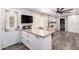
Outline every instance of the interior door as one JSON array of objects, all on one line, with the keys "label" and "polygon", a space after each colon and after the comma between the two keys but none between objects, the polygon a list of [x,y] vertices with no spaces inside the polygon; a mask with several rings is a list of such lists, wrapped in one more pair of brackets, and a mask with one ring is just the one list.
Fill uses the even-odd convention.
[{"label": "interior door", "polygon": [[62,18],[60,20],[60,30],[65,30],[65,20],[66,19]]}]

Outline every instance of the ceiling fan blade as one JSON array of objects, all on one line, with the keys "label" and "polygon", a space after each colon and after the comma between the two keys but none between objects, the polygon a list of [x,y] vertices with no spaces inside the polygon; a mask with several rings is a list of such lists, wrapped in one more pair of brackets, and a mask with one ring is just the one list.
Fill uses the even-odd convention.
[{"label": "ceiling fan blade", "polygon": [[62,10],[65,11],[70,11],[74,9],[69,9],[67,10]]},{"label": "ceiling fan blade", "polygon": [[70,12],[62,12],[65,13],[72,13]]},{"label": "ceiling fan blade", "polygon": [[61,11],[65,8],[61,8],[60,11]]},{"label": "ceiling fan blade", "polygon": [[58,12],[60,8],[57,8],[57,10]]},{"label": "ceiling fan blade", "polygon": [[64,13],[71,13],[71,11],[61,11]]}]

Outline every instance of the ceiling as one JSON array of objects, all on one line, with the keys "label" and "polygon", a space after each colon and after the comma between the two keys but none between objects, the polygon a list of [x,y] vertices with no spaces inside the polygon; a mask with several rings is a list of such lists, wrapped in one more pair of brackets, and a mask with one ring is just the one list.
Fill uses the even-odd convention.
[{"label": "ceiling", "polygon": [[[53,11],[50,10],[56,10],[58,8],[28,8],[34,11],[35,11],[43,13],[54,16],[67,16],[75,14],[79,14],[79,8],[72,8],[74,10],[69,11],[72,13],[67,13],[59,14]],[[64,10],[71,9],[71,8],[64,8]]]}]

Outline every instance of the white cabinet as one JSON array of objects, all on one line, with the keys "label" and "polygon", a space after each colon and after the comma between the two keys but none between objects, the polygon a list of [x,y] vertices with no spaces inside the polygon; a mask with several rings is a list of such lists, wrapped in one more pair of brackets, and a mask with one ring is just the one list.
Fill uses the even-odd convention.
[{"label": "white cabinet", "polygon": [[29,37],[26,35],[25,36],[22,32],[21,37],[21,42],[28,47],[31,48]]},{"label": "white cabinet", "polygon": [[21,42],[29,48],[29,49],[34,50],[51,50],[51,35],[45,36],[47,37],[42,37],[29,33],[25,32],[27,33],[22,33],[21,38],[22,36],[21,41]]},{"label": "white cabinet", "polygon": [[[27,34],[27,35],[22,34],[22,37],[21,42],[26,45],[29,49],[36,50],[34,49],[38,50],[42,48],[39,47],[42,45],[41,38],[40,40],[35,37],[35,35],[29,34],[31,35]],[[29,35],[29,36],[28,37],[28,35]]]},{"label": "white cabinet", "polygon": [[57,28],[56,24],[56,20],[57,21],[55,17],[51,16],[49,16],[49,21],[48,19],[49,27],[52,27]]},{"label": "white cabinet", "polygon": [[39,13],[33,13],[33,24],[32,28],[35,28],[33,29],[41,27],[47,28],[48,26],[48,15],[43,14]]},{"label": "white cabinet", "polygon": [[[40,37],[36,37],[36,35],[32,35],[32,34],[30,35],[31,38],[30,38],[30,45],[31,45],[31,49],[33,49],[33,50],[40,50],[42,45],[42,41],[43,41]],[[31,35],[32,35],[32,36]]]},{"label": "white cabinet", "polygon": [[11,31],[7,32],[2,33],[1,37],[2,35],[1,40],[1,46],[2,48],[6,48],[6,47],[10,46],[19,42],[19,31]]},{"label": "white cabinet", "polygon": [[41,25],[41,18],[39,13],[33,13],[33,24],[32,28],[39,28]]}]

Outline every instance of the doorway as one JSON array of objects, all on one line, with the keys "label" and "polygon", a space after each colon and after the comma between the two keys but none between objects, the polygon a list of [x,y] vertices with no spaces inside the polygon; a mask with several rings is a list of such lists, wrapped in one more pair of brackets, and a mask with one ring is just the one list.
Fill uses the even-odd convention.
[{"label": "doorway", "polygon": [[65,32],[65,18],[60,18],[60,30],[64,30]]}]

